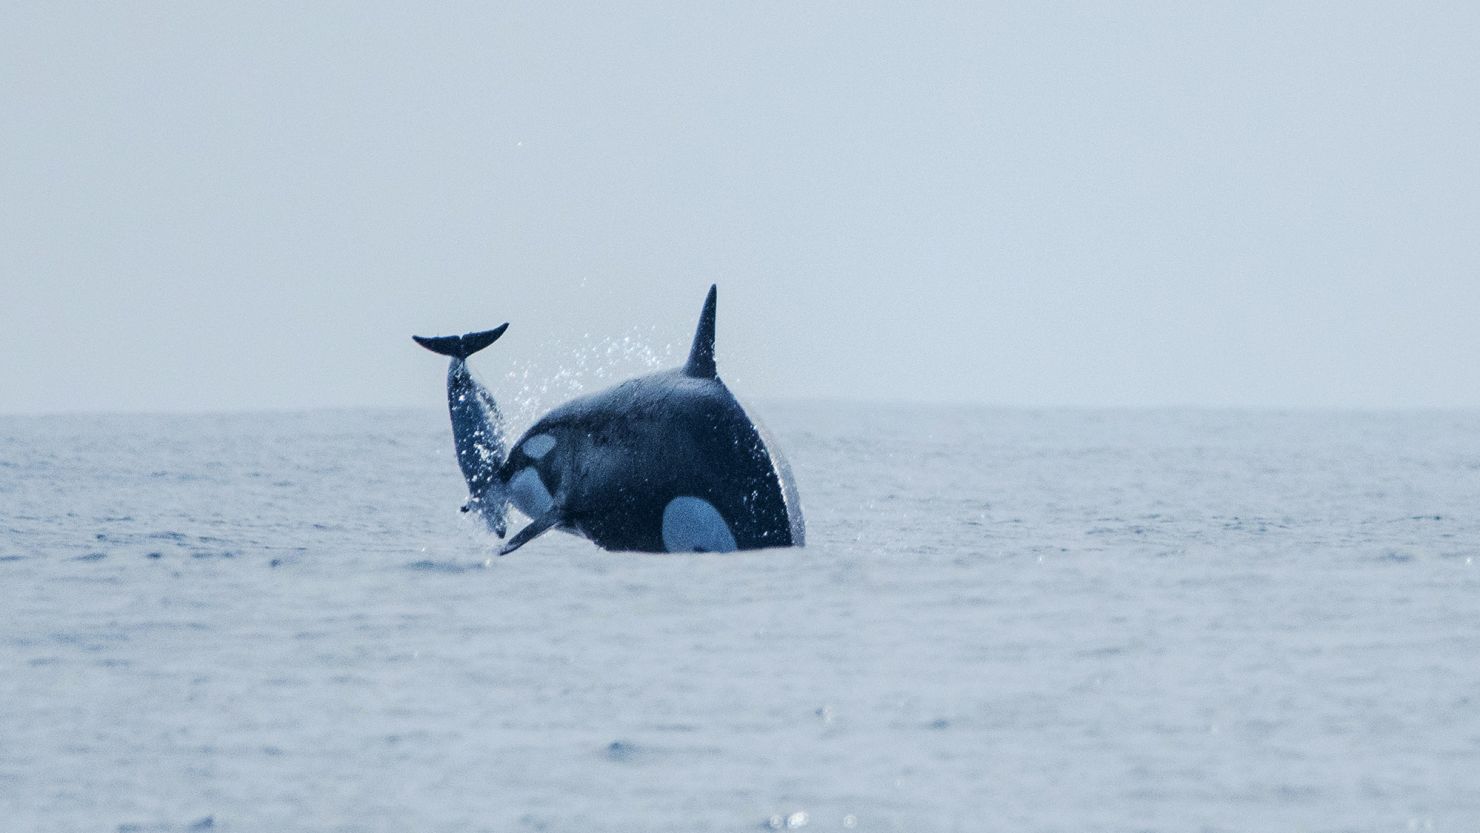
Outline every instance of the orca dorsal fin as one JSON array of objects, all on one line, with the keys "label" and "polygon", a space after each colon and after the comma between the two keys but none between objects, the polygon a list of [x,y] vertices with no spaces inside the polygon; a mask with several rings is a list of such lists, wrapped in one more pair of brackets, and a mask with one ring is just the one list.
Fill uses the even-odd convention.
[{"label": "orca dorsal fin", "polygon": [[683,371],[685,375],[697,378],[717,378],[715,359],[715,322],[717,286],[711,284],[697,327],[689,356]]}]

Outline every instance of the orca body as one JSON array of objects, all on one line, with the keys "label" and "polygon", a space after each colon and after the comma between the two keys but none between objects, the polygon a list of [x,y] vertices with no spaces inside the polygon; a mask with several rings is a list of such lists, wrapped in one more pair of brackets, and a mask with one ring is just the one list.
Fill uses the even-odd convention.
[{"label": "orca body", "polygon": [[458,456],[471,496],[465,511],[476,510],[501,538],[508,502],[533,519],[499,551],[510,552],[552,528],[577,534],[608,550],[657,552],[726,551],[804,545],[805,525],[791,470],[770,435],[752,419],[717,374],[714,358],[716,287],[710,288],[688,360],[682,368],[647,375],[565,403],[538,420],[506,454],[497,408],[491,396],[467,372],[465,358],[495,340],[505,329],[431,339],[415,337],[425,347],[452,357],[448,380],[449,406]]}]

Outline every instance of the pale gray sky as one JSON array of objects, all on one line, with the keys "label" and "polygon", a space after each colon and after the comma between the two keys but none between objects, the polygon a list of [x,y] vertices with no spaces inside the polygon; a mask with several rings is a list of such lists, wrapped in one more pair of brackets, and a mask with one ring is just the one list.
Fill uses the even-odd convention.
[{"label": "pale gray sky", "polygon": [[1480,406],[1480,5],[1383,3],[870,4],[809,2],[592,4],[60,3],[5,4],[0,19],[0,412],[171,410],[438,404],[444,366],[407,336],[513,324],[476,365],[492,381],[512,362],[551,361],[556,342],[653,327],[658,340],[687,341],[708,283],[720,283],[720,372],[745,396],[974,401],[1011,405]]}]

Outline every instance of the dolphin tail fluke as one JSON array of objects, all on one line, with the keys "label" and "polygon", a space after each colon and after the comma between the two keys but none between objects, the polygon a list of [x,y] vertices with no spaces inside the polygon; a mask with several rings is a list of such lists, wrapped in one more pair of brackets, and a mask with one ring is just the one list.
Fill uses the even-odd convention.
[{"label": "dolphin tail fluke", "polygon": [[413,341],[436,353],[458,359],[464,359],[494,343],[502,335],[509,325],[506,323],[496,328],[485,331],[469,333],[462,335],[427,337],[412,335]]},{"label": "dolphin tail fluke", "polygon": [[687,376],[699,378],[715,378],[717,374],[715,359],[715,326],[717,285],[711,285],[696,330],[690,353],[683,372]]},{"label": "dolphin tail fluke", "polygon": [[514,551],[553,528],[561,521],[561,508],[557,505],[535,519],[511,538],[498,552],[500,556],[505,555]]}]

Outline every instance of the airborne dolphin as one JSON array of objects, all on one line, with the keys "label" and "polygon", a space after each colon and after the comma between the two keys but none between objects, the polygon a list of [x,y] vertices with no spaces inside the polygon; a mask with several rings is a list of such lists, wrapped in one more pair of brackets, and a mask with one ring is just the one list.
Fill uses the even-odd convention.
[{"label": "airborne dolphin", "polygon": [[448,401],[458,462],[468,485],[470,496],[461,511],[476,511],[492,531],[502,539],[506,531],[505,508],[507,501],[504,485],[495,475],[506,456],[502,416],[493,398],[472,376],[466,364],[467,357],[495,342],[509,326],[506,322],[495,329],[458,336],[429,337],[413,336],[415,341],[430,350],[451,357],[447,378]]},{"label": "airborne dolphin", "polygon": [[714,357],[716,288],[711,285],[685,366],[632,379],[606,390],[574,399],[543,417],[506,453],[501,416],[491,395],[467,372],[466,357],[494,342],[508,326],[462,336],[412,337],[422,346],[452,358],[448,374],[449,407],[458,457],[471,496],[463,511],[476,511],[496,534],[503,537],[508,502],[533,519],[499,551],[509,553],[552,528],[580,535],[606,549],[655,552],[720,551],[804,545],[805,525],[792,474],[773,439],[747,413],[718,376]]}]

